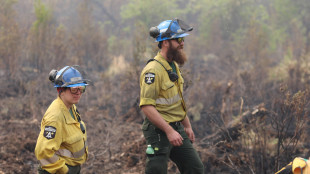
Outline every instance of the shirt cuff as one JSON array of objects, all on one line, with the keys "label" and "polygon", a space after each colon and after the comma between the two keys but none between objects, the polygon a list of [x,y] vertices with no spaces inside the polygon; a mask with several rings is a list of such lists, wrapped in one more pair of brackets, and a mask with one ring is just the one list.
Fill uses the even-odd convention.
[{"label": "shirt cuff", "polygon": [[146,98],[140,98],[140,106],[139,104],[140,107],[144,105],[151,105],[155,106],[156,104],[154,99]]}]

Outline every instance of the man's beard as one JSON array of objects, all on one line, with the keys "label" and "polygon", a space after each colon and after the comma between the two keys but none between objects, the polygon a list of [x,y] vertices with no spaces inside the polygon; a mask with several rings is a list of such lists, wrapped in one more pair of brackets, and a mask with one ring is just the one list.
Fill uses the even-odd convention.
[{"label": "man's beard", "polygon": [[170,39],[169,41],[169,48],[167,52],[167,58],[170,60],[174,61],[179,64],[177,65],[183,66],[186,61],[187,61],[187,57],[185,53],[181,47],[183,46],[179,45],[177,48],[173,48]]}]

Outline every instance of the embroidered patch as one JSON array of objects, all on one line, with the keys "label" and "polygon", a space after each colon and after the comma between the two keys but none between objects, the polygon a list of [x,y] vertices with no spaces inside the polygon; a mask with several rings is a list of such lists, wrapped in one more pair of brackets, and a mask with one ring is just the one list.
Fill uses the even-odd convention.
[{"label": "embroidered patch", "polygon": [[55,137],[56,133],[56,128],[52,126],[45,126],[44,130],[44,134],[43,134],[45,138],[49,139],[53,139]]},{"label": "embroidered patch", "polygon": [[155,78],[155,74],[153,73],[146,73],[145,76],[145,82],[146,84],[150,84],[154,83]]}]

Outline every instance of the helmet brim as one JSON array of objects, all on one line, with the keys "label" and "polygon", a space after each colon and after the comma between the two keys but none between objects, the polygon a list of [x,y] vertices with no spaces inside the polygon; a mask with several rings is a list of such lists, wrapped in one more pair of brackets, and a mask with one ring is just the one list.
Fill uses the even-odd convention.
[{"label": "helmet brim", "polygon": [[181,33],[183,34],[179,34],[173,35],[173,36],[168,38],[168,37],[161,38],[161,36],[159,36],[157,37],[155,42],[160,42],[161,41],[173,39],[178,38],[185,37],[189,35],[188,33]]},{"label": "helmet brim", "polygon": [[[79,83],[75,84],[71,84],[67,86],[64,87],[72,87],[83,86],[87,86],[90,84],[82,83]],[[56,85],[54,85],[55,88],[60,87],[62,86]]]},{"label": "helmet brim", "polygon": [[68,87],[72,87],[83,86],[87,86],[89,84],[81,83],[76,83],[78,84],[73,84],[66,86]]}]

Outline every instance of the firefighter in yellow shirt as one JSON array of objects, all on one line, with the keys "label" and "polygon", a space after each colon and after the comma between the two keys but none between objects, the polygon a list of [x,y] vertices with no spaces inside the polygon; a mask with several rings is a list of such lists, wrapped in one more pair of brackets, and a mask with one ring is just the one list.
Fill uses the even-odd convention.
[{"label": "firefighter in yellow shirt", "polygon": [[183,51],[184,42],[184,38],[193,28],[189,26],[179,19],[167,20],[162,22],[156,27],[150,28],[150,35],[155,38],[158,43],[160,50],[154,59],[149,60],[147,64],[141,72],[140,81],[140,106],[146,117],[142,126],[143,133],[147,143],[148,147],[146,151],[147,157],[145,172],[147,174],[167,174],[167,163],[170,158],[177,166],[181,174],[203,174],[204,167],[198,154],[192,144],[195,140],[195,136],[190,123],[189,119],[186,114],[186,106],[183,97],[183,88],[184,80],[181,75],[178,65],[183,65],[186,60],[186,56]]},{"label": "firefighter in yellow shirt", "polygon": [[276,174],[310,174],[310,159],[306,159],[301,157],[295,157],[294,160],[280,170],[275,173]]},{"label": "firefighter in yellow shirt", "polygon": [[39,161],[40,164],[38,170],[39,174],[45,174],[50,173],[63,174],[67,173],[72,174],[76,174],[80,173],[81,165],[86,161],[88,152],[86,127],[75,105],[78,103],[81,97],[90,81],[82,78],[81,69],[79,72],[79,66],[67,66],[59,70],[52,70],[49,75],[49,79],[54,83],[54,87],[56,87],[58,92],[58,96],[51,104],[43,116],[41,124],[41,130],[36,143],[35,152],[36,157]]}]

